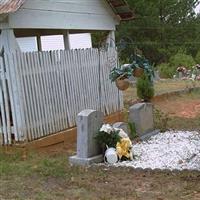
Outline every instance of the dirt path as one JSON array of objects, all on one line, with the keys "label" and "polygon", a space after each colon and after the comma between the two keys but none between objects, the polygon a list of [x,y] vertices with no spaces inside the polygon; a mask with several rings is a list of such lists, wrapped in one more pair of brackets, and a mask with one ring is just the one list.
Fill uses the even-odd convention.
[{"label": "dirt path", "polygon": [[169,115],[174,117],[174,116],[186,118],[196,118],[199,114],[200,116],[200,99],[198,100],[190,100],[181,99],[177,100],[167,100],[159,102],[156,103],[158,107],[159,107],[164,111],[169,114]]}]

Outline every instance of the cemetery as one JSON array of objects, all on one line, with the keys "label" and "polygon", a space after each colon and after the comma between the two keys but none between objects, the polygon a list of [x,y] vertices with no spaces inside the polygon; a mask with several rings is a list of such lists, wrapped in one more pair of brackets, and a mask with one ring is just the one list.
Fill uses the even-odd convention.
[{"label": "cemetery", "polygon": [[[149,123],[143,123],[142,118],[151,118],[152,110],[151,102],[146,108],[144,103],[135,104],[129,107],[129,114],[128,118],[132,119],[137,124],[142,126],[136,126],[140,131],[142,139],[136,138],[132,140],[133,160],[131,158],[119,160],[114,151],[107,152],[108,158],[104,164],[104,157],[101,146],[98,146],[94,136],[102,129],[109,132],[109,129],[124,130],[119,134],[123,137],[132,137],[128,130],[126,117],[115,123],[103,121],[103,112],[92,110],[84,110],[77,115],[77,144],[73,143],[70,148],[65,146],[67,144],[61,143],[38,149],[34,153],[29,150],[24,157],[24,153],[21,153],[21,149],[17,149],[19,154],[15,154],[12,149],[7,149],[6,154],[1,151],[1,167],[3,174],[2,179],[5,184],[5,177],[11,177],[17,180],[19,175],[23,181],[19,184],[28,190],[29,181],[37,185],[33,190],[34,192],[28,195],[34,198],[44,197],[48,199],[56,198],[54,190],[58,190],[67,197],[73,198],[88,199],[96,197],[97,199],[102,197],[102,190],[104,198],[111,199],[121,197],[128,193],[131,198],[135,190],[136,192],[142,198],[149,194],[150,199],[154,199],[155,195],[151,196],[151,191],[159,192],[160,187],[165,194],[165,197],[170,198],[176,196],[177,190],[184,193],[184,184],[183,180],[189,180],[189,189],[186,190],[194,197],[198,197],[199,184],[198,180],[199,176],[199,134],[194,130],[198,130],[199,124],[199,117],[200,110],[198,110],[200,92],[196,91],[195,92],[177,95],[153,100],[154,108],[163,110],[162,112],[170,111],[170,122],[166,126],[167,121],[166,116],[159,112],[152,114],[156,119],[152,125],[151,119]],[[22,193],[23,187],[17,191],[13,191],[15,182],[6,182],[12,192],[8,196],[14,196],[27,197],[27,193]],[[110,193],[111,190],[119,190],[123,185],[124,189],[123,192],[115,193]],[[50,192],[45,187],[45,181],[48,181],[48,187],[52,188]],[[148,189],[142,185],[151,183],[152,187]],[[162,133],[151,131],[162,128],[164,129]],[[163,180],[167,185],[157,185]],[[2,191],[7,191],[7,187],[3,186]],[[174,190],[172,191],[170,185],[173,183]],[[189,117],[185,117],[185,112],[189,113]],[[195,114],[190,113],[194,107]],[[118,149],[124,145],[117,145]],[[132,185],[126,185],[130,182],[130,178]],[[180,108],[174,111],[178,106],[179,104]],[[147,107],[149,110],[146,116]],[[33,180],[33,176],[38,178]],[[157,196],[163,195],[159,193]],[[166,130],[171,128],[173,130]],[[127,156],[129,154],[122,154]]]},{"label": "cemetery", "polygon": [[[149,1],[115,0],[58,0],[54,2],[50,0],[0,0],[0,160],[0,199],[73,200],[159,200],[200,199],[200,63],[200,49],[199,43],[195,44],[185,38],[183,32],[187,30],[190,24],[187,20],[196,19],[191,24],[195,24],[200,18],[199,14],[194,13],[195,6],[200,5],[197,1],[169,3],[176,11],[171,19],[171,13],[166,16],[164,11],[169,5],[160,1],[156,4],[149,5]],[[90,48],[73,49],[70,43],[70,35],[86,33],[90,38]],[[62,38],[62,49],[44,51],[43,47],[42,38],[49,36],[58,36]],[[174,37],[169,37],[171,30],[168,23],[173,27]],[[152,13],[157,13],[156,25]],[[194,36],[199,35],[196,26]],[[22,45],[31,51],[23,51]],[[31,46],[29,41],[35,41],[35,45]],[[20,40],[27,41],[22,44],[18,45]],[[175,34],[180,25],[180,33]],[[184,16],[183,11],[190,9]],[[173,41],[176,36],[179,43]],[[138,29],[142,24],[143,30]],[[52,43],[59,42],[54,39]]]}]

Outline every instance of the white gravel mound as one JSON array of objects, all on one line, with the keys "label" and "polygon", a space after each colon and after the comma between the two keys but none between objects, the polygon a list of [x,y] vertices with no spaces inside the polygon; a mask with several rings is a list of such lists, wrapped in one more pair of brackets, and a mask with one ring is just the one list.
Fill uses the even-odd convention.
[{"label": "white gravel mound", "polygon": [[125,166],[137,168],[141,168],[146,169],[144,168],[159,169],[166,169],[175,170],[173,169],[181,170],[185,169],[192,170],[200,170],[200,133],[196,132],[182,131],[173,132],[175,131],[169,131],[164,133],[160,133],[152,137],[147,141],[133,145],[133,152],[136,158],[132,161],[119,162],[113,165],[118,166]]}]

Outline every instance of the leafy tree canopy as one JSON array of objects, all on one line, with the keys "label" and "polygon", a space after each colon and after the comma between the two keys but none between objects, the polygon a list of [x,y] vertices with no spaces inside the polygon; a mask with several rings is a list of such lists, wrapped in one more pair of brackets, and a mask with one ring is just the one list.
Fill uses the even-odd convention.
[{"label": "leafy tree canopy", "polygon": [[117,41],[120,49],[121,45],[123,47],[121,51],[121,58],[125,60],[135,53],[136,49],[140,49],[147,58],[153,63],[160,64],[158,63],[168,62],[170,57],[177,53],[181,49],[185,51],[186,53],[195,57],[197,53],[200,48],[200,15],[196,15],[195,11],[195,7],[199,4],[199,0],[126,0],[135,12],[136,16],[134,20],[128,22],[124,22],[118,27],[117,32]]}]

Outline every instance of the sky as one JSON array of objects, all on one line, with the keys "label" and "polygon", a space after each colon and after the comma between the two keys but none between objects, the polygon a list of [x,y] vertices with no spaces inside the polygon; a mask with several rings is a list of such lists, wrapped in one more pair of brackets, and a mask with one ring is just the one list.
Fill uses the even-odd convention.
[{"label": "sky", "polygon": [[198,14],[200,11],[200,4],[199,4],[196,9],[195,9]]}]

